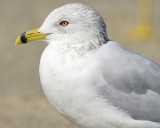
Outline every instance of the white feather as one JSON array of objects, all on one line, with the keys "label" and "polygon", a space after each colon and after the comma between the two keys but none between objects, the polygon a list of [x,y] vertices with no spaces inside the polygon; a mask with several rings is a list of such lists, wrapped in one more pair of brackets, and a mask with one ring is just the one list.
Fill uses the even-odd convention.
[{"label": "white feather", "polygon": [[[105,24],[100,14],[92,8],[82,4],[68,4],[53,11],[46,19],[39,31],[42,33],[54,33],[47,37],[47,40],[49,44],[42,55],[40,65],[40,78],[43,89],[48,99],[55,108],[64,116],[69,120],[73,122],[77,125],[84,128],[160,128],[160,124],[155,122],[151,117],[142,118],[146,115],[142,110],[138,111],[133,107],[130,108],[130,103],[137,107],[137,103],[143,102],[146,103],[152,102],[152,104],[158,104],[148,108],[150,111],[151,107],[155,112],[159,112],[160,102],[160,92],[157,90],[160,89],[160,81],[158,78],[160,75],[160,66],[149,60],[139,55],[129,51],[113,41],[108,41],[108,39],[105,28]],[[70,24],[64,28],[58,24],[62,20],[67,20]],[[149,77],[155,81],[156,82],[149,82]],[[160,113],[157,113],[157,118],[160,118]],[[142,75],[147,75],[146,78],[140,76]],[[141,67],[135,67],[139,65]]]}]

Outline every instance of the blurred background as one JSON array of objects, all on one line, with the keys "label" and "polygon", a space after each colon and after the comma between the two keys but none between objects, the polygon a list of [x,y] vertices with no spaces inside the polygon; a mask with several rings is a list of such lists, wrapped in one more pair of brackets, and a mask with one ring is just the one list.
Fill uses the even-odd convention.
[{"label": "blurred background", "polygon": [[75,2],[83,3],[93,7],[101,13],[107,25],[107,30],[109,38],[119,43],[127,48],[155,61],[160,64],[160,0],[152,0],[152,4],[144,2],[144,0],[120,0],[122,1],[114,0],[13,0],[0,0],[0,128],[54,128],[52,127],[61,128],[76,128],[59,114],[51,105],[47,100],[40,85],[39,70],[39,62],[42,53],[47,44],[43,42],[36,42],[23,45],[15,45],[14,43],[17,37],[24,31],[40,27],[47,15],[54,9],[65,4]]}]

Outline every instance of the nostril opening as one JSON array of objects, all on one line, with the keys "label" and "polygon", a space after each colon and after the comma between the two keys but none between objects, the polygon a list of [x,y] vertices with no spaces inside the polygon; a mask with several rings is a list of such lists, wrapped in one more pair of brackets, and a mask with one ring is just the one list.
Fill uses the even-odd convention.
[{"label": "nostril opening", "polygon": [[31,35],[35,33],[30,33],[26,35]]}]

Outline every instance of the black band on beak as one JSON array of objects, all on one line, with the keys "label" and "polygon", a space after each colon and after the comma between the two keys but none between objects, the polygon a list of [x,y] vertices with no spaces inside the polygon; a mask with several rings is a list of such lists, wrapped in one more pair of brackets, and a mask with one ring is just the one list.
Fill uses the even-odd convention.
[{"label": "black band on beak", "polygon": [[25,37],[26,33],[27,32],[22,33],[20,37],[22,38],[20,38],[22,43],[27,43],[27,38]]}]

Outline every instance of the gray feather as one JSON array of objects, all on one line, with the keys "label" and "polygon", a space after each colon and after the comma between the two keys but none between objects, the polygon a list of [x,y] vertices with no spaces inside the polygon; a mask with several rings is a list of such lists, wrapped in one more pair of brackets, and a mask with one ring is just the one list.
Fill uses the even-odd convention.
[{"label": "gray feather", "polygon": [[108,84],[100,87],[99,88],[100,94],[104,96],[107,100],[116,107],[130,114],[134,119],[139,120],[148,120],[156,122],[160,122],[160,65],[159,65],[152,61],[142,56],[127,50],[114,42],[110,42],[105,46],[107,47],[102,50],[106,50],[106,55],[101,58],[101,59],[105,60],[106,63],[101,63],[102,71],[102,72],[104,79],[107,83]]}]

